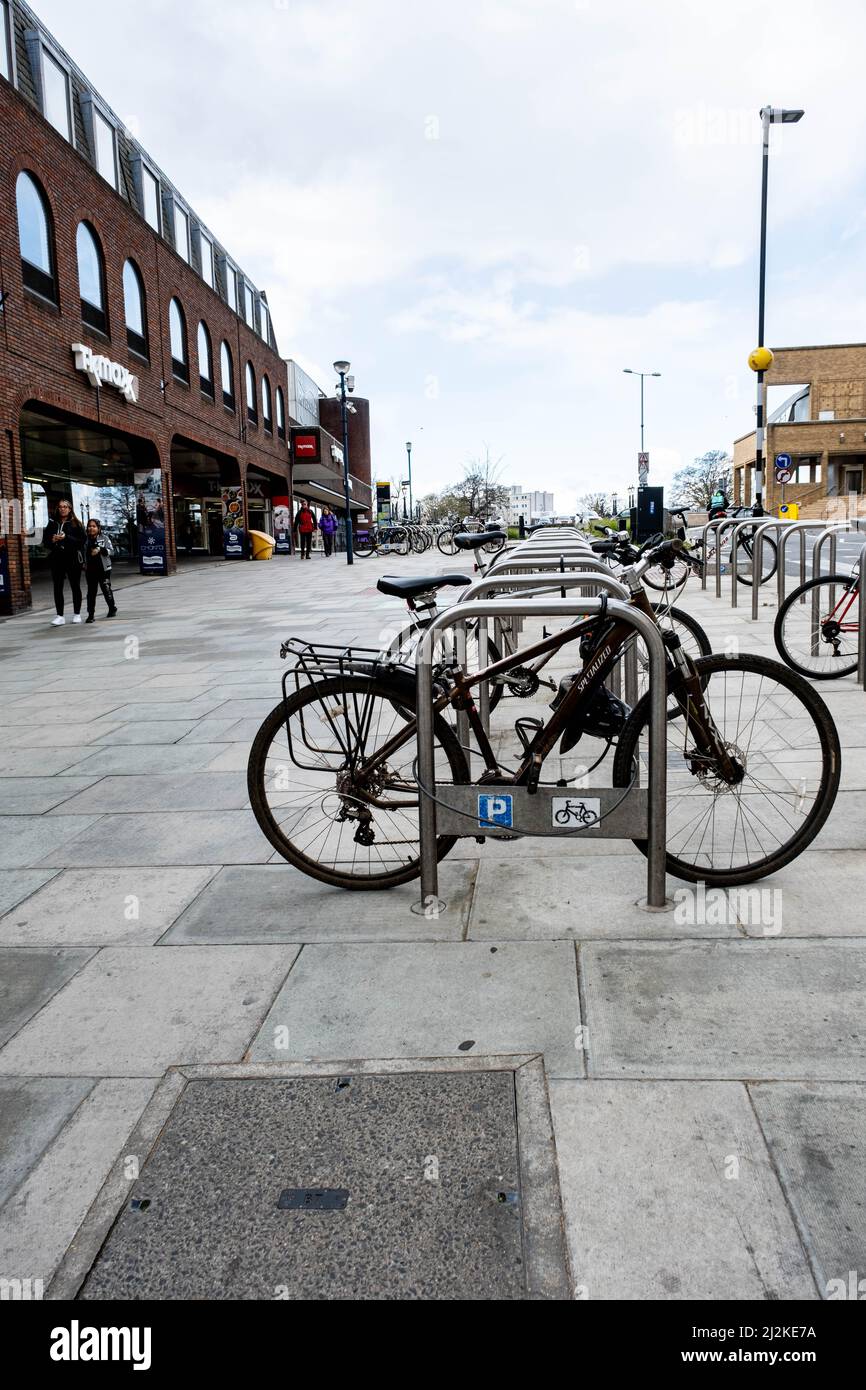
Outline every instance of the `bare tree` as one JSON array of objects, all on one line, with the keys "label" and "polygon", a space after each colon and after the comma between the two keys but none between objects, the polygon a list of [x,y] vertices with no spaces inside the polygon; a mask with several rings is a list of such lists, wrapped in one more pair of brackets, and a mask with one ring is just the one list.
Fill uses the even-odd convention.
[{"label": "bare tree", "polygon": [[712,450],[695,459],[693,464],[680,470],[674,475],[672,488],[674,499],[673,505],[699,510],[708,509],[713,493],[720,492],[727,498],[731,497],[733,478],[731,457],[723,450]]},{"label": "bare tree", "polygon": [[582,513],[595,512],[602,516],[608,516],[608,496],[604,493],[589,493],[578,498],[578,508]]}]

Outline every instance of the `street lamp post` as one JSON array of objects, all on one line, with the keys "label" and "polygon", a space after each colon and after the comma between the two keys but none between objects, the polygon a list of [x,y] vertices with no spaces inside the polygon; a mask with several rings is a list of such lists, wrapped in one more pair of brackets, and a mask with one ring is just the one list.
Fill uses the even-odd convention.
[{"label": "street lamp post", "polygon": [[[644,430],[645,426],[644,403],[644,379],[647,377],[661,377],[661,372],[639,372],[632,369],[623,369],[624,374],[630,374],[640,376],[640,433],[641,437],[640,450],[641,455],[645,453],[644,442]],[[640,481],[640,473],[639,476],[639,485],[643,485]]]},{"label": "street lamp post", "polygon": [[[764,106],[759,113],[762,121],[762,173],[759,264],[758,325],[758,346],[753,356],[759,364],[765,363],[766,353],[764,344],[768,181],[770,125],[774,123],[797,123],[805,112],[801,109],[787,109]],[[755,487],[755,500],[753,509],[756,515],[763,515],[762,501],[766,402],[765,365],[756,365],[757,376]]]},{"label": "street lamp post", "polygon": [[352,565],[354,561],[352,526],[350,503],[348,427],[347,392],[346,378],[351,364],[342,360],[334,362],[333,366],[340,378],[341,417],[343,437],[343,475],[346,516],[346,547],[347,565]]},{"label": "street lamp post", "polygon": [[412,445],[411,441],[407,441],[406,446],[408,465],[409,508],[410,518],[414,518],[412,486],[412,470],[411,461]]}]

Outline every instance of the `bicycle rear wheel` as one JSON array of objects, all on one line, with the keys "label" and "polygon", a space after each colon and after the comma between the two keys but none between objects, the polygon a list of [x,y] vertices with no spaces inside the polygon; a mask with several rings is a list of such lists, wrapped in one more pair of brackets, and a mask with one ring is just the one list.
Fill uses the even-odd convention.
[{"label": "bicycle rear wheel", "polygon": [[453,537],[453,532],[450,530],[438,534],[436,544],[441,553],[447,556],[454,556],[457,552],[457,547],[454,542]]},{"label": "bicycle rear wheel", "polygon": [[857,579],[837,574],[818,577],[795,589],[786,599],[778,611],[774,627],[774,640],[778,653],[792,669],[811,679],[832,679],[857,672],[859,647],[858,624],[859,613]]},{"label": "bicycle rear wheel", "polygon": [[653,566],[643,575],[643,580],[647,587],[657,591],[668,591],[680,589],[685,583],[689,575],[691,567],[686,559],[678,558],[670,568],[662,565]]},{"label": "bicycle rear wheel", "polygon": [[[754,545],[753,532],[746,531],[737,546],[737,580],[742,583],[751,585],[754,581]],[[766,583],[776,572],[778,560],[777,547],[775,542],[772,538],[764,536],[762,546],[760,585]]]},{"label": "bicycle rear wheel", "polygon": [[[840,779],[840,746],[834,722],[822,698],[803,678],[779,663],[754,655],[731,657],[716,655],[697,661],[696,670],[704,686],[704,699],[726,751],[742,767],[742,779],[733,786],[724,781],[718,768],[699,751],[685,716],[667,723],[667,872],[691,882],[703,882],[721,887],[750,883],[782,868],[800,854],[816,836],[833,806]],[[613,785],[628,786],[636,770],[645,786],[648,767],[649,695],[645,695],[635,708],[620,737],[613,769]],[[672,674],[668,686],[672,694],[683,690],[682,677]],[[636,846],[646,854],[647,841],[635,840]]]},{"label": "bicycle rear wheel", "polygon": [[[253,811],[263,832],[280,855],[309,876],[333,886],[367,890],[384,889],[411,881],[420,874],[419,795],[415,771],[416,741],[413,733],[384,765],[364,780],[365,767],[393,736],[407,732],[406,714],[415,715],[414,683],[379,680],[360,676],[335,677],[302,688],[268,714],[254,740],[248,763],[248,790]],[[469,783],[468,764],[451,728],[439,714],[433,719],[436,782]],[[437,856],[440,860],[454,846],[455,837],[438,836]]]},{"label": "bicycle rear wheel", "polygon": [[[414,665],[417,646],[426,629],[426,625],[408,625],[392,640],[385,650],[390,657],[399,657],[402,664]],[[478,639],[478,621],[470,624],[467,632],[466,669],[470,674],[481,670]],[[434,665],[453,653],[454,631],[448,633],[447,649],[443,645],[441,632],[436,643],[433,658]],[[489,696],[489,708],[492,713],[504,695],[504,684],[490,683]],[[488,636],[486,666],[501,660],[501,654],[492,638]],[[475,698],[479,698],[476,689]]]},{"label": "bicycle rear wheel", "polygon": [[353,535],[353,549],[354,553],[362,557],[366,557],[372,555],[377,548],[376,541],[370,533],[361,532]]}]

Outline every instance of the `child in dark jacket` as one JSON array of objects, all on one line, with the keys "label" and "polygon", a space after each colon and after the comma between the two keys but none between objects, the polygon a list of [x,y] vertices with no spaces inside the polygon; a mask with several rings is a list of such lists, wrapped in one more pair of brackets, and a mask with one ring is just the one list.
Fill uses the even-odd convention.
[{"label": "child in dark jacket", "polygon": [[111,575],[113,548],[110,538],[102,532],[101,523],[93,518],[87,523],[85,549],[85,568],[87,583],[87,623],[94,622],[97,589],[101,589],[108,607],[107,617],[114,617],[117,612],[111,582]]}]

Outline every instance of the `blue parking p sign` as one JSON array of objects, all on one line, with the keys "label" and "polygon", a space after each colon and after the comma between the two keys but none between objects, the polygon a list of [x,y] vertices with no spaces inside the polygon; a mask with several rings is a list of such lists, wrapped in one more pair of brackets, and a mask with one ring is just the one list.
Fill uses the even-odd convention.
[{"label": "blue parking p sign", "polygon": [[478,822],[480,827],[497,826],[507,828],[512,827],[513,819],[513,798],[511,794],[478,794]]}]

